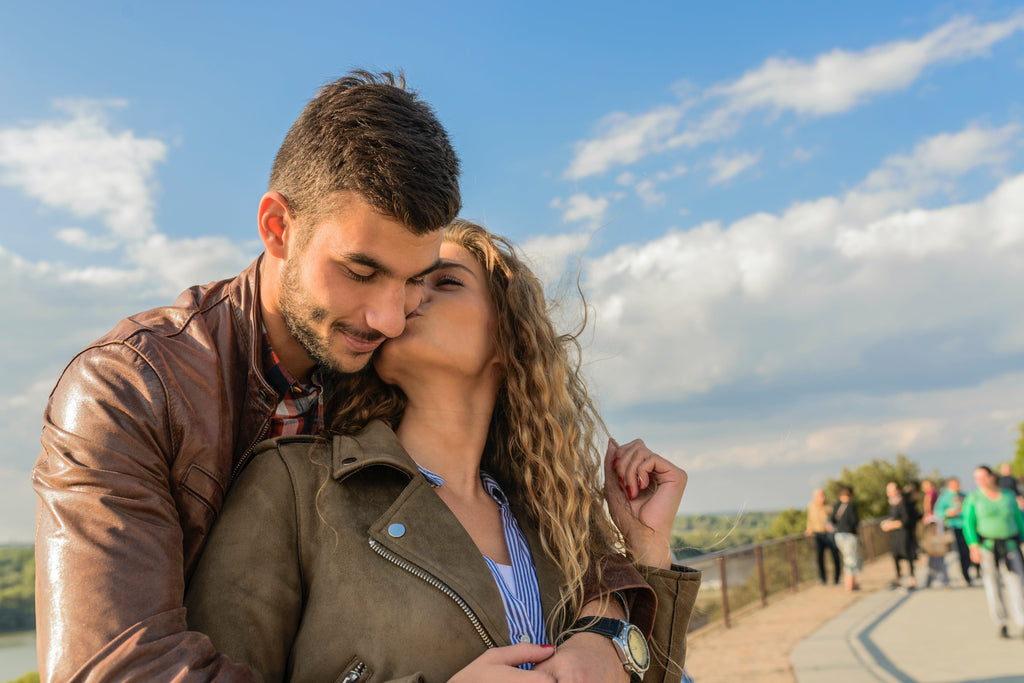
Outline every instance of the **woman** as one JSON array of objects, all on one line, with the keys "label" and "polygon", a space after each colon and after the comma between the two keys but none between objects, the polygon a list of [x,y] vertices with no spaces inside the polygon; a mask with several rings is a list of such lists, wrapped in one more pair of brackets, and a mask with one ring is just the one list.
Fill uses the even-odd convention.
[{"label": "woman", "polygon": [[862,567],[862,562],[859,550],[858,530],[859,524],[859,516],[856,505],[853,499],[853,488],[844,484],[839,488],[839,501],[832,512],[830,520],[835,530],[835,542],[840,551],[843,560],[844,574],[844,584],[847,591],[859,590],[856,577],[860,574]]},{"label": "woman", "polygon": [[971,560],[979,566],[991,617],[997,626],[1001,637],[1008,637],[1007,624],[1011,618],[1024,631],[1024,561],[1021,555],[1020,544],[1024,534],[1024,514],[1017,505],[1013,492],[998,485],[997,477],[991,468],[980,464],[973,472],[977,488],[965,498],[963,505],[963,529]]},{"label": "woman", "polygon": [[895,482],[888,482],[886,491],[890,507],[888,517],[879,524],[882,530],[890,533],[890,549],[894,562],[896,577],[890,584],[893,589],[902,587],[902,577],[901,562],[906,560],[908,567],[906,587],[911,590],[916,589],[916,580],[914,572],[914,564],[917,554],[917,548],[915,532],[918,518],[912,497],[913,493],[910,489],[901,490]]},{"label": "woman", "polygon": [[[667,662],[678,680],[685,650],[685,633],[700,574],[670,569],[669,532],[685,483],[685,473],[636,442],[620,447],[611,443],[605,461],[606,492],[600,487],[600,458],[592,442],[599,422],[569,351],[579,352],[574,336],[558,337],[548,319],[541,285],[503,240],[470,223],[458,220],[447,230],[440,268],[427,277],[422,304],[410,315],[404,335],[384,345],[372,371],[356,377],[338,395],[329,439],[287,438],[265,443],[232,491],[191,584],[187,600],[190,627],[208,634],[219,651],[252,665],[267,680],[426,681],[521,680],[525,673],[515,667],[539,663],[530,675],[542,681],[551,643],[577,616],[604,612],[610,605],[584,602],[584,577],[600,576],[619,544],[618,533],[602,506],[605,500],[660,601],[654,621],[653,663],[646,680],[664,680]],[[578,633],[573,639],[603,638],[595,633]]]}]

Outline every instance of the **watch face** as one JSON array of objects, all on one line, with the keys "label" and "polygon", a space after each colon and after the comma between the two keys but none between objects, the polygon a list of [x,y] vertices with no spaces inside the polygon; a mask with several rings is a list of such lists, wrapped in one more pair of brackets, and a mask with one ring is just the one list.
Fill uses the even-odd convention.
[{"label": "watch face", "polygon": [[645,672],[649,665],[649,653],[647,644],[641,631],[636,627],[631,625],[627,630],[626,639],[630,655],[632,656],[641,672]]}]

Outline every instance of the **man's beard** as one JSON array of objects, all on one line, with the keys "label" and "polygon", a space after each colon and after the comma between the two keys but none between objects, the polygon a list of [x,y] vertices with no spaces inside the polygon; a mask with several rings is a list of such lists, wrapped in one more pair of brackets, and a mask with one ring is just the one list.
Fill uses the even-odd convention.
[{"label": "man's beard", "polygon": [[[328,318],[329,312],[313,303],[299,282],[298,274],[295,262],[290,260],[283,266],[279,301],[282,317],[291,334],[316,363],[337,373],[347,374],[360,371],[370,360],[372,354],[366,354],[365,362],[358,367],[347,368],[342,365],[342,358],[332,355],[330,348],[330,338],[322,336],[314,329],[313,324],[322,322]],[[329,327],[329,332],[340,332],[362,340],[376,341],[384,336],[372,331],[358,330],[342,321],[336,321]]]}]

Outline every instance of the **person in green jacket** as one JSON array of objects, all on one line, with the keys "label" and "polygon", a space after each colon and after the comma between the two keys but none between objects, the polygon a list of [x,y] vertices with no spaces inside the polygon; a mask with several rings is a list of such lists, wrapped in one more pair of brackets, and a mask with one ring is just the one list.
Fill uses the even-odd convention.
[{"label": "person in green jacket", "polygon": [[965,495],[962,491],[959,479],[951,476],[947,481],[934,506],[934,514],[953,535],[963,577],[968,587],[972,585],[970,574],[971,567],[975,568],[976,576],[980,576],[980,569],[971,560],[968,546],[964,536],[962,510]]},{"label": "person in green jacket", "polygon": [[1007,637],[1008,611],[1012,613],[1014,621],[1024,632],[1024,563],[1019,545],[1024,537],[1024,517],[1011,492],[999,488],[996,476],[988,465],[975,468],[974,475],[978,488],[966,497],[963,508],[963,530],[972,560],[981,566],[981,573],[991,617],[996,624],[1002,637]]}]

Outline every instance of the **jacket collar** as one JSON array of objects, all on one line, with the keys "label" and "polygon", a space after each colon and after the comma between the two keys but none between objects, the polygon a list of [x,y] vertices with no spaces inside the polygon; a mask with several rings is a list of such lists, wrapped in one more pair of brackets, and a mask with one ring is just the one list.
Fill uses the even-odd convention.
[{"label": "jacket collar", "polygon": [[[340,482],[360,471],[373,466],[388,467],[405,475],[411,481],[395,502],[370,528],[370,536],[380,544],[444,582],[466,600],[494,640],[500,645],[510,644],[502,600],[490,571],[472,540],[449,509],[421,475],[416,464],[403,448],[392,430],[382,422],[376,420],[355,436],[334,436],[332,444],[332,476]],[[531,551],[536,571],[544,614],[550,614],[560,597],[561,572],[545,553],[535,524],[530,523],[513,499],[512,506]],[[399,537],[390,532],[394,523],[402,524],[403,532]],[[454,563],[451,558],[467,558]]]},{"label": "jacket collar", "polygon": [[405,474],[410,480],[420,472],[415,462],[407,453],[392,429],[382,421],[375,420],[356,435],[348,436],[335,435],[332,440],[332,476],[339,482],[359,471],[372,466],[386,466]]},{"label": "jacket collar", "polygon": [[263,253],[229,283],[226,294],[232,304],[238,336],[237,349],[249,359],[251,374],[263,380],[262,363],[262,321],[260,291]]}]

